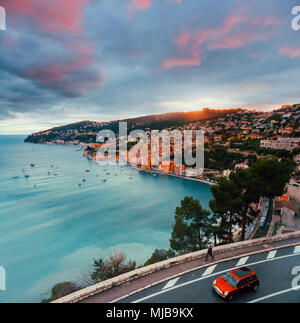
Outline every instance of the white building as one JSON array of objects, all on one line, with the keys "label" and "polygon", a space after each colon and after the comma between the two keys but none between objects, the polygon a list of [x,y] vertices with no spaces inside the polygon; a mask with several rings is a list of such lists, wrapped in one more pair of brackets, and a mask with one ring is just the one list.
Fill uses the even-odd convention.
[{"label": "white building", "polygon": [[228,178],[231,172],[231,170],[229,169],[225,170],[223,170],[222,175],[224,177]]},{"label": "white building", "polygon": [[260,147],[265,148],[277,149],[292,150],[296,148],[300,147],[300,138],[278,138],[278,140],[261,140],[260,143]]},{"label": "white building", "polygon": [[235,165],[235,169],[240,168],[247,169],[250,167],[246,164],[242,163],[241,164],[237,164]]},{"label": "white building", "polygon": [[203,171],[203,169],[197,169],[189,167],[190,168],[186,168],[185,173],[186,176],[189,177],[196,177],[202,175]]}]

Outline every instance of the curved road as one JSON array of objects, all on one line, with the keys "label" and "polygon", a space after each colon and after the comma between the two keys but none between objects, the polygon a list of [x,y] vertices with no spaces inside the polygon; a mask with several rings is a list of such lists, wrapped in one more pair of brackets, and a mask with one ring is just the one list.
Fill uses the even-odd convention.
[{"label": "curved road", "polygon": [[[269,252],[264,252],[250,256],[224,262],[204,268],[202,268],[150,288],[122,300],[122,303],[209,303],[225,302],[224,300],[217,296],[211,287],[214,280],[232,268],[239,267],[245,265],[255,271],[260,280],[260,289],[256,292],[248,292],[237,297],[233,302],[275,302],[300,303],[300,245],[281,249]],[[299,288],[294,288],[293,281]]]}]

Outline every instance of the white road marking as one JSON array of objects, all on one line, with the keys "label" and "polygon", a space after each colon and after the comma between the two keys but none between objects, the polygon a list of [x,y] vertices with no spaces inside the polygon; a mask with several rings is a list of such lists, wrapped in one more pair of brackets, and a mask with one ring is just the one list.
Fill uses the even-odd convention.
[{"label": "white road marking", "polygon": [[248,302],[249,303],[256,303],[266,299],[268,299],[279,295],[293,291],[300,291],[300,287],[296,288],[291,288],[284,290],[274,293],[270,294],[265,296]]},{"label": "white road marking", "polygon": [[207,268],[206,269],[202,275],[202,276],[206,276],[212,274],[212,273],[216,267],[218,265],[213,265]]},{"label": "white road marking", "polygon": [[171,280],[163,287],[163,291],[165,289],[167,289],[174,286],[179,279],[181,277],[177,277],[177,278]]},{"label": "white road marking", "polygon": [[299,245],[297,246],[296,246],[294,250],[294,254],[299,253],[300,253],[300,245]]},{"label": "white road marking", "polygon": [[274,251],[270,251],[267,257],[267,259],[271,259],[274,258],[277,252],[277,250],[272,250]]},{"label": "white road marking", "polygon": [[[236,268],[237,267],[232,267],[234,268],[228,268],[228,269],[217,272],[210,275],[204,276],[200,276],[202,277],[183,283],[179,284],[168,289],[157,292],[132,302],[133,303],[138,303],[143,301],[154,297],[168,292],[172,290],[186,286],[205,279],[221,274],[225,273]],[[263,260],[247,264],[249,266],[264,263],[266,262],[279,260],[295,256],[299,256],[299,254],[298,253],[294,254],[286,255],[274,258],[268,259]]]},{"label": "white road marking", "polygon": [[241,259],[237,262],[236,267],[242,266],[242,265],[246,264],[246,263],[249,258],[249,256],[241,258],[239,258]]}]

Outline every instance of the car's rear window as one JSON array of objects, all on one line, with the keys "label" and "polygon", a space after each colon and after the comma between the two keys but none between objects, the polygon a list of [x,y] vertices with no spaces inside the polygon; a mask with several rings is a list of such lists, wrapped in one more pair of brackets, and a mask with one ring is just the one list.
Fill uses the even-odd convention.
[{"label": "car's rear window", "polygon": [[224,278],[231,286],[236,287],[239,281],[234,277],[230,274],[232,273],[227,273],[224,277]]}]

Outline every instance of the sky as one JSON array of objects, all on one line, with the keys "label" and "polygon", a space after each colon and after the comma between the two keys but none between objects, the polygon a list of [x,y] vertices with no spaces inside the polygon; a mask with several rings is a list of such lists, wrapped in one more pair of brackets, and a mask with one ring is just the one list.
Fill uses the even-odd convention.
[{"label": "sky", "polygon": [[0,0],[0,5],[6,11],[6,30],[0,30],[0,134],[28,134],[55,126],[84,120],[107,121],[158,113],[199,110],[204,107],[217,108],[229,108],[240,107],[256,109],[271,110],[285,104],[300,103],[300,31],[292,30],[292,8],[300,4],[298,0],[145,0]]}]

